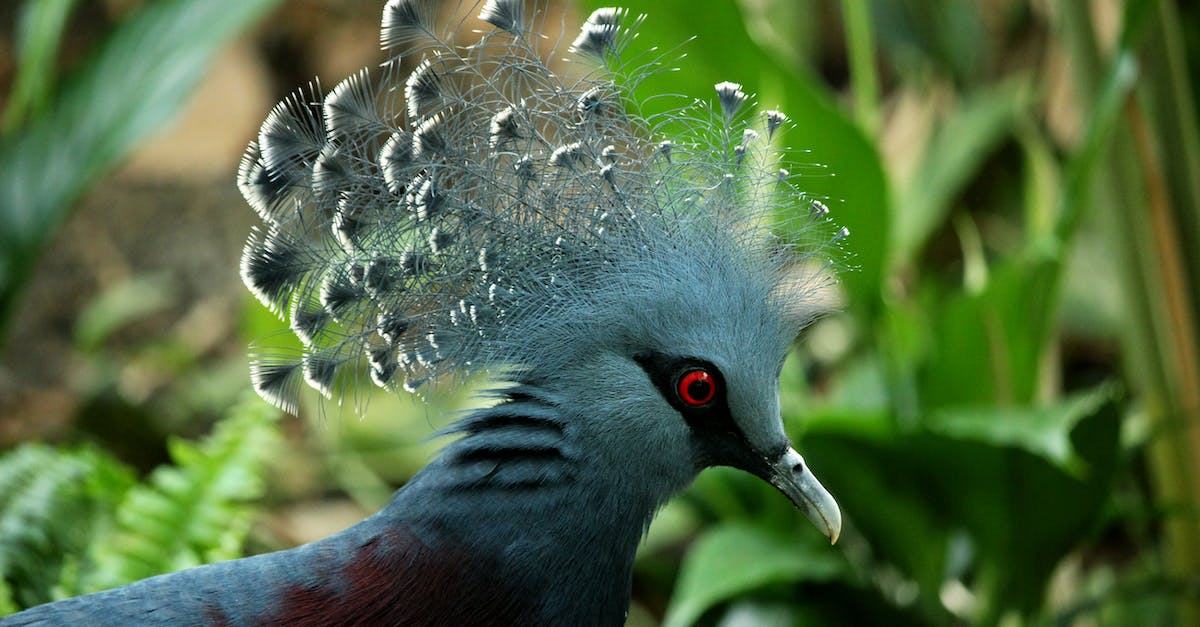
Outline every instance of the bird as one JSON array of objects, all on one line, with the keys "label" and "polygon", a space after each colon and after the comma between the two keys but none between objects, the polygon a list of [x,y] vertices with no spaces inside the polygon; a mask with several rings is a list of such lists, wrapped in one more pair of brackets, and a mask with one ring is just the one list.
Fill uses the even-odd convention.
[{"label": "bird", "polygon": [[[481,28],[440,24],[438,0],[387,0],[379,36],[387,60],[351,75],[326,93],[314,81],[271,109],[240,165],[237,184],[263,224],[252,231],[241,258],[241,275],[250,292],[289,325],[302,349],[256,346],[250,378],[259,396],[293,414],[306,384],[331,402],[363,406],[374,389],[422,395],[483,375],[482,402],[438,433],[455,437],[377,513],[336,535],[299,547],[152,577],[123,587],[42,605],[0,620],[5,625],[621,625],[629,609],[635,551],[656,512],[707,467],[730,466],[759,476],[787,498],[833,543],[842,529],[840,508],[790,442],[781,421],[779,378],[785,357],[800,331],[827,308],[820,296],[835,280],[838,251],[847,231],[833,222],[826,204],[801,191],[802,177],[785,169],[779,140],[791,122],[780,110],[761,110],[738,82],[722,81],[709,98],[637,97],[637,90],[682,57],[677,48],[637,47],[643,16],[618,7],[594,10],[565,50],[544,32],[552,17],[543,2],[488,0],[467,6]],[[677,103],[652,113],[653,98]]]}]

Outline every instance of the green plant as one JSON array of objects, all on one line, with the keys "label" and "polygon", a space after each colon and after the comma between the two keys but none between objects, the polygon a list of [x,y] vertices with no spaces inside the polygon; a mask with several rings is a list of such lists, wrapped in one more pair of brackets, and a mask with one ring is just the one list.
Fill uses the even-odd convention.
[{"label": "green plant", "polygon": [[110,588],[158,574],[204,563],[238,558],[265,489],[265,477],[279,445],[278,412],[248,394],[201,444],[175,439],[170,442],[172,465],[157,468],[143,482],[135,482],[131,469],[96,448],[55,449],[35,444],[24,445],[0,457],[0,484],[4,497],[0,505],[0,600],[8,600],[0,615],[43,602]]},{"label": "green plant", "polygon": [[65,572],[75,569],[92,536],[102,532],[109,514],[134,483],[133,473],[105,453],[90,447],[55,449],[43,445],[29,444],[5,454],[0,460],[0,556],[0,600],[0,615],[49,601],[62,594],[56,592]]},{"label": "green plant", "polygon": [[[654,18],[689,10],[674,1],[645,6],[649,41],[672,41],[695,33],[684,71],[668,75],[678,93],[697,93],[708,83],[740,76],[766,109],[777,105],[798,122],[785,139],[812,168],[811,188],[849,228],[845,314],[818,322],[783,387],[784,410],[804,452],[843,504],[849,521],[843,549],[799,549],[794,559],[767,560],[764,568],[727,568],[734,553],[761,550],[779,557],[779,534],[796,543],[794,514],[727,473],[699,480],[688,502],[701,523],[695,545],[684,559],[667,614],[670,624],[704,623],[723,614],[825,624],[1033,622],[1088,613],[1108,618],[1149,608],[1165,622],[1173,611],[1136,594],[1096,603],[1087,589],[1136,590],[1147,576],[1162,582],[1181,617],[1191,610],[1197,491],[1186,467],[1200,457],[1192,438],[1167,435],[1196,422],[1196,273],[1184,259],[1196,251],[1196,116],[1173,2],[1113,2],[1120,25],[1112,50],[1100,53],[1084,3],[1060,2],[1041,14],[1023,2],[1000,3],[986,19],[980,5],[951,2],[841,3],[842,13],[822,13],[821,3],[749,2],[705,9],[683,23]],[[1157,475],[1171,567],[1157,558],[1153,539],[1145,538],[1137,567],[1113,578],[1107,564],[1081,574],[1074,601],[1046,602],[1050,578],[1113,534],[1139,533],[1148,512],[1116,508],[1118,486],[1127,485],[1147,452]],[[843,20],[852,107],[841,107],[815,74],[811,53],[791,44],[819,18]],[[1121,336],[1128,361],[1080,381],[1063,354],[1067,339],[1096,329],[1080,329],[1080,311],[1107,311],[1099,333]],[[1044,118],[1053,87],[1042,80],[1045,63],[1061,58],[1078,73],[1068,115],[1079,132],[1065,137]],[[986,33],[1033,26],[1045,34],[1050,61],[1002,62]],[[1117,252],[1119,271],[1078,275],[1080,259],[1093,263],[1097,245]],[[674,577],[645,555],[643,575],[666,584]],[[885,152],[887,136],[909,124],[904,149]],[[1147,417],[1158,433],[1148,441],[1127,435]],[[1139,80],[1138,59],[1153,59],[1156,81]],[[1149,117],[1141,102],[1152,102],[1161,115]],[[802,391],[819,382],[821,395]],[[744,16],[747,30],[732,28]]]},{"label": "green plant", "polygon": [[88,60],[60,81],[56,75],[55,53],[74,2],[70,0],[27,0],[20,8],[16,81],[5,108],[0,143],[0,346],[20,294],[45,243],[81,194],[96,181],[113,170],[139,142],[174,116],[201,78],[218,48],[279,0],[249,0],[229,4],[204,0],[153,0],[115,25],[102,44],[88,54]]}]

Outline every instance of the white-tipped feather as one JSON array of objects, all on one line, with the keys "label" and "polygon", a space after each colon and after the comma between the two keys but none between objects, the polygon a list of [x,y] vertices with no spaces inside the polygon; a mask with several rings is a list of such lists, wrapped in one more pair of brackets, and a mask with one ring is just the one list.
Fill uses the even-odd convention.
[{"label": "white-tipped feather", "polygon": [[432,39],[434,31],[434,23],[437,17],[437,0],[388,0],[385,6],[381,22],[381,46],[396,57],[407,55],[412,47]]},{"label": "white-tipped feather", "polygon": [[525,33],[527,26],[525,22],[525,0],[487,0],[481,9],[478,18],[514,35],[521,35]]},{"label": "white-tipped feather", "polygon": [[[749,116],[754,101],[737,82],[717,83],[715,96],[651,118],[642,117],[628,90],[662,70],[661,57],[645,63],[629,52],[643,18],[613,7],[594,11],[571,44],[567,67],[553,72],[539,47],[542,7],[519,0],[488,0],[477,7],[479,19],[507,35],[485,32],[480,42],[463,46],[435,28],[439,3],[434,0],[390,0],[384,9],[381,39],[391,58],[380,71],[355,73],[322,98],[315,84],[288,97],[273,110],[240,166],[239,186],[268,227],[251,235],[242,258],[242,277],[258,299],[285,317],[305,348],[300,355],[261,353],[252,370],[256,389],[271,402],[293,412],[300,381],[333,398],[342,395],[341,385],[369,379],[383,388],[415,390],[428,381],[482,369],[527,368],[549,361],[570,333],[593,332],[638,298],[651,298],[665,268],[682,263],[681,276],[703,275],[700,269],[733,266],[764,281],[783,282],[781,267],[810,258],[845,234],[829,222],[827,207],[797,191],[795,176],[781,168],[773,141],[788,119],[777,110]],[[802,246],[786,245],[770,233],[774,217],[791,214],[816,225],[787,232],[823,232]],[[400,76],[400,56],[416,70]],[[797,285],[794,272],[786,273],[789,290]]]}]

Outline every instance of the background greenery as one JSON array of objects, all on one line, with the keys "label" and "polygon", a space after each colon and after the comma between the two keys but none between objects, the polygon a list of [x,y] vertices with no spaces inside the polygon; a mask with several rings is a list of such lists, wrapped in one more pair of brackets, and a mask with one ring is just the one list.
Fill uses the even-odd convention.
[{"label": "background greenery", "polygon": [[[802,453],[844,507],[844,538],[832,548],[767,485],[737,472],[709,471],[653,525],[638,562],[631,624],[1200,625],[1200,146],[1195,105],[1200,52],[1200,10],[1171,0],[845,0],[643,0],[623,3],[648,14],[641,40],[666,47],[693,37],[677,72],[656,76],[644,89],[706,98],[715,82],[735,79],[797,123],[785,138],[809,188],[849,230],[842,313],[822,319],[802,339],[784,374],[784,418]],[[329,534],[378,507],[438,446],[422,440],[465,396],[418,405],[407,399],[376,398],[363,420],[312,403],[299,418],[282,417],[246,393],[244,344],[280,327],[236,285],[236,248],[252,218],[232,190],[236,155],[272,102],[315,73],[333,81],[374,60],[376,2],[151,0],[27,0],[4,9],[0,64],[0,342],[0,613],[204,562],[277,548]],[[244,89],[192,88],[243,67],[256,67]],[[192,135],[151,135],[179,114]],[[223,132],[232,143],[214,150],[198,139]],[[591,2],[567,10],[566,24],[579,24]],[[248,119],[230,117],[245,100]]]}]

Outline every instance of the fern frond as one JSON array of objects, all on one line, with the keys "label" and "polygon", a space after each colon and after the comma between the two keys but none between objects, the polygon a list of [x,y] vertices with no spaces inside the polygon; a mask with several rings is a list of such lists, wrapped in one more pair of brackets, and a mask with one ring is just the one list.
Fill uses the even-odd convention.
[{"label": "fern frond", "polygon": [[101,451],[90,448],[57,450],[41,444],[26,444],[0,457],[0,614],[56,599],[63,595],[55,588],[63,578],[64,566],[87,547],[96,530],[107,526],[112,510],[134,483],[133,473],[119,462]]},{"label": "fern frond", "polygon": [[83,574],[80,593],[106,589],[159,574],[202,564],[239,557],[256,512],[251,502],[263,495],[265,474],[280,438],[276,411],[251,396],[235,407],[206,440],[198,444],[180,440],[169,441],[169,450],[175,465],[156,468],[144,483],[132,489],[117,509],[111,533],[93,538],[89,554],[94,569]]}]

